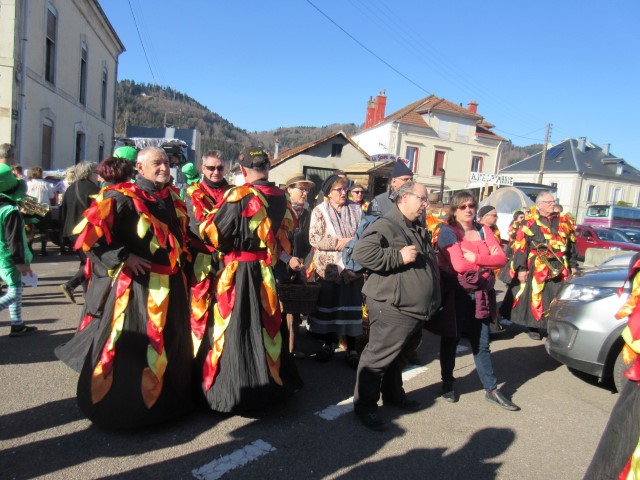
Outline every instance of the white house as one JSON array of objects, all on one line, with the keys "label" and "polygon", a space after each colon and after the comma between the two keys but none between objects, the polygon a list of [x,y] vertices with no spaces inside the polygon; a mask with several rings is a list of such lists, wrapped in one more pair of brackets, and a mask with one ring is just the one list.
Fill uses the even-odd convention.
[{"label": "white house", "polygon": [[13,143],[16,147],[16,160],[25,167],[41,166],[45,169],[61,169],[84,160],[100,161],[110,152],[114,133],[115,98],[118,58],[124,47],[97,0],[4,0],[0,12],[0,143]]},{"label": "white house", "polygon": [[415,175],[416,180],[427,185],[430,191],[440,190],[443,174],[445,178],[445,189],[458,189],[467,187],[471,182],[471,172],[495,174],[499,161],[500,147],[504,139],[492,131],[493,126],[477,113],[477,103],[473,101],[465,108],[442,98],[431,95],[404,107],[385,117],[386,97],[383,91],[375,100],[369,99],[364,130],[353,136],[354,141],[370,155],[387,153],[407,159]]}]

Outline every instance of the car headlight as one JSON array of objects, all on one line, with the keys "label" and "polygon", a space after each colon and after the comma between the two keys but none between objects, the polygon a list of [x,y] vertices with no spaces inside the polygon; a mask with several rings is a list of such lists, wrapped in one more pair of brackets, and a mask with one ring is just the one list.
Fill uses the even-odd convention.
[{"label": "car headlight", "polygon": [[563,289],[559,297],[560,300],[579,301],[591,301],[614,295],[617,293],[618,288],[585,286],[582,285],[568,284]]}]

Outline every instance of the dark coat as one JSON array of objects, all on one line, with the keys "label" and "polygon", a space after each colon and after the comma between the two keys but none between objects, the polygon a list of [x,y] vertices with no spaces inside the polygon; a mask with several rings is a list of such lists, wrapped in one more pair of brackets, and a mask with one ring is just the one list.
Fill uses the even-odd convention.
[{"label": "dark coat", "polygon": [[60,209],[60,218],[62,226],[62,232],[63,238],[70,238],[75,227],[80,221],[84,212],[94,200],[90,196],[95,195],[99,192],[100,188],[94,183],[87,179],[83,180],[79,180],[70,185],[65,192]]}]

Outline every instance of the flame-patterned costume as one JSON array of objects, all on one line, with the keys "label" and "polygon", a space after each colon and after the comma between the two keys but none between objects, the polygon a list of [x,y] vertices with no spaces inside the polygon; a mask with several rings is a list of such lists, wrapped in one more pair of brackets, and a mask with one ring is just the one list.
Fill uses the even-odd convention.
[{"label": "flame-patterned costume", "polygon": [[[630,281],[630,292],[626,302],[617,312],[616,317],[621,320],[628,317],[627,325],[621,334],[625,342],[621,355],[624,362],[628,367],[625,375],[629,380],[620,393],[620,396],[614,407],[584,479],[604,479],[635,480],[640,479],[640,361],[638,357],[640,353],[640,255],[635,255],[631,261],[628,281]],[[620,288],[619,294],[623,294],[624,286]]]},{"label": "flame-patterned costume", "polygon": [[302,383],[288,353],[288,348],[283,339],[284,324],[276,292],[276,285],[272,267],[280,256],[282,249],[290,253],[289,235],[295,228],[294,214],[283,192],[272,183],[263,179],[227,190],[224,200],[216,215],[208,218],[200,227],[201,234],[221,253],[224,265],[216,280],[214,313],[211,347],[207,352],[201,348],[197,360],[202,367],[201,385],[208,404],[213,410],[223,412],[239,412],[255,409],[283,398],[301,387]]},{"label": "flame-patterned costume", "polygon": [[[109,428],[132,428],[158,423],[186,413],[191,407],[193,349],[190,332],[186,281],[182,268],[188,258],[186,229],[188,220],[186,207],[180,199],[178,190],[172,187],[158,188],[154,182],[141,178],[135,184],[125,183],[104,188],[90,207],[74,231],[78,236],[75,248],[82,248],[94,263],[100,263],[110,273],[111,281],[102,316],[94,320],[92,328],[81,330],[77,335],[91,343],[80,374],[77,391],[79,406],[93,422]],[[150,272],[136,276],[123,263],[131,253],[151,262]]]},{"label": "flame-patterned costume", "polygon": [[193,269],[191,281],[191,313],[190,318],[194,347],[194,356],[196,355],[204,339],[206,344],[201,348],[210,348],[206,341],[205,330],[213,328],[212,315],[212,308],[214,297],[214,291],[215,277],[220,267],[219,260],[214,248],[211,244],[200,237],[199,226],[209,217],[215,215],[221,204],[225,193],[231,186],[224,180],[218,183],[212,182],[204,177],[199,183],[193,183],[187,188],[185,199],[190,219],[191,241],[191,251],[193,258]]},{"label": "flame-patterned costume", "polygon": [[[543,217],[534,209],[523,221],[518,229],[515,240],[512,245],[513,255],[511,266],[511,276],[516,276],[518,271],[525,270],[529,272],[526,282],[518,286],[514,298],[511,320],[516,323],[529,327],[538,328],[546,328],[546,319],[544,315],[548,308],[551,301],[559,292],[563,283],[570,275],[570,268],[577,268],[577,262],[575,244],[575,223],[572,217],[563,213],[552,215],[548,218]],[[544,250],[539,253],[534,247],[540,244],[547,244],[561,260],[563,264],[560,274],[554,278],[549,278],[550,270],[538,257],[537,253],[545,254]]]}]

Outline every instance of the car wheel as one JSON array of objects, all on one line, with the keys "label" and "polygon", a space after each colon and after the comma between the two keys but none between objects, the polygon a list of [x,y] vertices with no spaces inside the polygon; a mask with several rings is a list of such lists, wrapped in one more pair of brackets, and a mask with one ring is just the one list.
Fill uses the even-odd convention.
[{"label": "car wheel", "polygon": [[618,355],[614,364],[613,369],[613,379],[616,391],[621,392],[624,386],[629,380],[624,375],[631,365],[628,365],[623,361],[622,350]]}]

